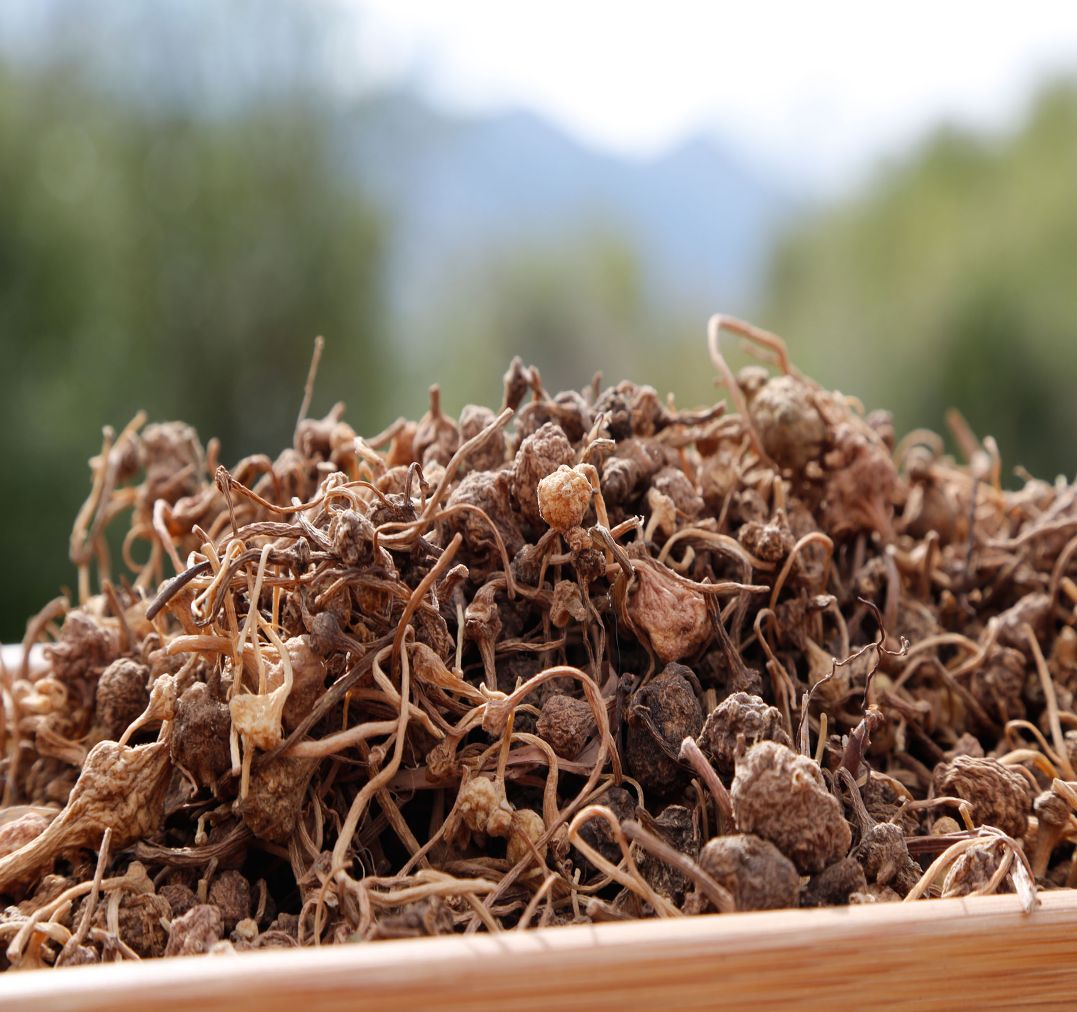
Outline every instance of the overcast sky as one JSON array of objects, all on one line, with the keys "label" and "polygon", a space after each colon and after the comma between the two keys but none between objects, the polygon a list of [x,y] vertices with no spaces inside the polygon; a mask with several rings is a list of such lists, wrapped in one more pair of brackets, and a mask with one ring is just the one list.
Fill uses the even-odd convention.
[{"label": "overcast sky", "polygon": [[588,143],[642,156],[658,152],[688,135],[709,129],[824,186],[842,186],[883,156],[897,153],[931,126],[947,118],[997,130],[1018,117],[1036,83],[1053,74],[1077,71],[1077,5],[1064,2],[910,2],[882,5],[850,0],[814,0],[810,3],[565,0],[522,2],[499,0],[349,0],[360,15],[357,30],[363,65],[383,81],[416,76],[427,93],[448,108],[476,111],[518,106],[540,112]]}]

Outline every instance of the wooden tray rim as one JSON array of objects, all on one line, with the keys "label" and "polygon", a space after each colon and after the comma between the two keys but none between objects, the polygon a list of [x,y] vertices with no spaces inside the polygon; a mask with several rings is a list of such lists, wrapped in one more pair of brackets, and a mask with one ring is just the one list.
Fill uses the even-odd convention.
[{"label": "wooden tray rim", "polygon": [[0,1008],[140,1011],[255,1006],[264,1012],[364,1008],[437,1008],[442,1009],[700,1007],[750,1004],[754,1007],[869,1006],[881,1000],[889,1008],[1011,1007],[1017,1002],[1057,1008],[1077,1005],[1077,890],[1042,892],[1037,910],[1025,915],[1014,895],[642,921],[290,950],[275,950],[4,974],[0,984]]}]

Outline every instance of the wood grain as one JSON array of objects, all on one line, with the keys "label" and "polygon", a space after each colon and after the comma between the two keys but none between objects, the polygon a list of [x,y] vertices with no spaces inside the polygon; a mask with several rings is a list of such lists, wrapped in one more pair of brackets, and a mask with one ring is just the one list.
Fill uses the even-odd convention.
[{"label": "wood grain", "polygon": [[552,929],[539,931],[203,957],[6,974],[0,979],[0,1008],[132,1012],[252,1007],[268,1012],[391,1008],[457,1010],[692,1008],[750,1006],[754,1008],[825,1007],[849,1011],[881,1005],[890,1008],[1077,1008],[1077,891],[1043,893],[1041,906],[1031,915],[1022,914],[1015,895],[860,907],[770,912]]}]

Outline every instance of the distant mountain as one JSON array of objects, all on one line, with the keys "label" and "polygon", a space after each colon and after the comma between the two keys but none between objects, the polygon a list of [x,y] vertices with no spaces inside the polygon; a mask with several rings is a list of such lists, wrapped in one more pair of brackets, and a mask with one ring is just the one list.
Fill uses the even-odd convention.
[{"label": "distant mountain", "polygon": [[365,100],[340,120],[338,137],[344,159],[373,197],[390,211],[394,227],[390,257],[390,282],[398,309],[423,303],[465,269],[509,244],[560,239],[583,230],[606,229],[633,242],[655,307],[744,307],[756,295],[765,258],[777,231],[806,199],[796,188],[707,136],[695,137],[656,159],[630,159],[588,148],[536,115],[518,111],[473,118],[454,118],[434,110],[412,95],[399,92]]}]

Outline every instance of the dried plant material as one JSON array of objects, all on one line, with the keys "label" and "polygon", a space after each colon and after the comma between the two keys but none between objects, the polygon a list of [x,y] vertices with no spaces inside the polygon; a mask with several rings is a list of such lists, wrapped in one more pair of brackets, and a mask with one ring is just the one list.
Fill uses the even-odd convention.
[{"label": "dried plant material", "polygon": [[512,498],[512,474],[504,469],[494,471],[475,471],[464,476],[449,495],[445,511],[453,517],[453,529],[461,530],[465,535],[473,560],[471,569],[484,576],[502,567],[502,551],[512,558],[524,548],[525,542],[520,529],[520,520]]},{"label": "dried plant material", "polygon": [[204,451],[195,429],[182,422],[149,423],[142,432],[137,443],[140,463],[145,473],[145,481],[142,491],[143,501],[148,507],[160,499],[174,506],[181,498],[195,494],[199,488],[199,478],[204,469]]},{"label": "dried plant material", "polygon": [[541,857],[545,857],[546,846],[541,843],[546,827],[540,814],[529,809],[517,809],[511,816],[506,853],[506,857],[511,865],[515,865],[534,850]]},{"label": "dried plant material", "polygon": [[257,838],[276,843],[286,842],[291,836],[302,814],[302,802],[307,789],[312,765],[308,760],[286,756],[277,756],[256,767],[250,778],[246,795],[236,803],[235,810],[245,824]]},{"label": "dried plant material", "polygon": [[121,746],[114,742],[103,741],[90,750],[65,808],[45,829],[22,847],[0,860],[0,891],[8,890],[14,883],[26,880],[39,870],[48,867],[64,848],[89,846],[97,842],[106,829],[112,830],[114,848],[122,848],[156,830],[163,816],[163,801],[171,773],[166,741],[135,747]]},{"label": "dried plant material", "polygon": [[[512,483],[513,493],[518,507],[525,520],[535,529],[542,521],[538,492],[539,486],[543,479],[557,471],[562,466],[569,467],[575,463],[575,454],[571,444],[560,426],[552,422],[547,422],[523,440],[514,462]],[[561,520],[573,507],[563,505],[558,496],[558,516]],[[575,496],[570,496],[569,502],[575,503]]]},{"label": "dried plant material", "polygon": [[1033,872],[1036,878],[1040,878],[1046,873],[1053,850],[1061,841],[1071,821],[1071,811],[1066,799],[1055,791],[1045,791],[1036,797],[1033,807],[1037,821],[1037,826],[1034,855],[1032,859]]},{"label": "dried plant material", "polygon": [[585,622],[588,617],[588,612],[578,585],[563,579],[554,586],[550,607],[550,621],[558,628],[563,628],[573,622]]},{"label": "dried plant material", "polygon": [[204,682],[197,682],[185,690],[176,703],[175,722],[170,735],[169,746],[172,761],[199,787],[212,787],[231,767],[229,745],[231,723],[228,706],[213,698],[212,690]]},{"label": "dried plant material", "polygon": [[380,918],[368,936],[368,940],[379,940],[427,937],[451,933],[453,924],[452,912],[440,897],[433,896],[428,899],[406,904]]},{"label": "dried plant material", "polygon": [[751,395],[749,403],[752,422],[759,432],[764,450],[782,467],[799,470],[822,456],[827,426],[812,400],[812,392],[810,386],[790,375],[783,375],[767,381]]},{"label": "dried plant material", "polygon": [[147,666],[128,658],[119,658],[104,670],[98,678],[95,694],[95,711],[103,737],[117,741],[129,725],[142,713],[149,701],[149,687],[150,671]]},{"label": "dried plant material", "polygon": [[764,741],[749,749],[737,762],[731,792],[737,828],[742,832],[756,834],[773,843],[805,874],[819,871],[848,853],[852,840],[850,830],[837,799],[829,792],[818,766],[806,757],[797,755],[788,747],[777,742]]},{"label": "dried plant material", "polygon": [[863,866],[856,858],[849,856],[841,859],[811,877],[801,895],[799,904],[803,907],[814,907],[840,905],[848,905],[853,895],[867,891],[867,881]]},{"label": "dried plant material", "polygon": [[[616,863],[621,859],[621,849],[608,823],[602,820],[590,820],[580,827],[579,836],[590,847],[608,861]],[[623,787],[611,787],[595,800],[614,815],[619,824],[635,819],[638,807],[635,797]],[[585,872],[594,870],[590,863],[583,859],[578,863]]]},{"label": "dried plant material", "polygon": [[897,474],[889,450],[881,438],[866,426],[844,423],[837,428],[833,435],[834,448],[825,457],[824,496],[821,510],[824,528],[836,535],[843,535],[854,530],[870,531],[890,539],[894,500],[897,490]]},{"label": "dried plant material", "polygon": [[[285,644],[292,675],[292,682],[281,711],[281,719],[284,729],[292,730],[304,719],[324,690],[327,672],[323,659],[311,649],[309,635],[290,637]],[[272,691],[281,691],[288,678],[283,660],[269,666],[267,673],[267,687]]]},{"label": "dried plant material", "polygon": [[562,465],[554,472],[546,476],[538,483],[537,490],[538,507],[541,517],[550,527],[563,533],[582,524],[591,502],[592,489],[589,481],[579,469]]},{"label": "dried plant material", "polygon": [[1017,773],[1008,769],[994,758],[978,758],[962,755],[955,758],[935,771],[935,784],[939,794],[960,797],[971,804],[973,823],[978,826],[991,826],[1015,838],[1023,837],[1027,828],[1032,799],[1027,780]]},{"label": "dried plant material", "polygon": [[1012,861],[1012,856],[1001,843],[994,841],[985,841],[980,844],[967,850],[958,857],[950,867],[942,886],[941,894],[943,898],[962,896],[991,891],[991,884],[999,874],[1002,864],[1009,857]]},{"label": "dried plant material", "polygon": [[[699,831],[693,811],[683,805],[667,805],[652,823],[650,829],[678,854],[694,861],[699,851],[700,843]],[[683,906],[687,892],[693,884],[692,879],[677,867],[663,861],[661,857],[637,843],[633,843],[631,852],[642,876],[656,891],[678,905]]]},{"label": "dried plant material", "polygon": [[760,697],[744,692],[734,692],[724,700],[708,715],[698,739],[699,746],[722,774],[728,776],[734,772],[737,755],[761,741],[771,740],[790,747],[792,743],[784,728],[782,714],[774,707],[769,705]]},{"label": "dried plant material", "polygon": [[[123,895],[116,911],[117,934],[139,957],[146,958],[164,955],[168,936],[164,926],[170,918],[171,910],[167,901],[162,897],[153,893]],[[108,912],[99,908],[95,918],[98,927],[107,928]]]},{"label": "dried plant material", "polygon": [[797,899],[800,888],[800,877],[795,866],[773,843],[753,835],[740,833],[711,839],[702,849],[699,859],[700,866],[733,896],[738,911],[776,909],[797,905]]},{"label": "dried plant material", "polygon": [[[494,471],[504,463],[506,458],[506,448],[503,439],[490,439],[466,456],[462,464],[473,473],[482,473]],[[463,442],[474,439],[495,423],[496,415],[492,410],[483,406],[470,404],[464,406],[458,419],[460,437]]]},{"label": "dried plant material", "polygon": [[490,820],[502,805],[503,798],[496,785],[491,779],[484,777],[477,777],[470,780],[461,787],[456,808],[458,815],[469,828],[477,832],[485,832]]},{"label": "dried plant material", "polygon": [[459,446],[460,434],[455,422],[441,412],[440,389],[436,385],[430,388],[430,409],[418,424],[412,437],[412,448],[415,458],[425,465],[435,463],[443,465],[447,464]]},{"label": "dried plant material", "polygon": [[891,888],[900,896],[906,895],[915,885],[921,874],[920,866],[911,858],[901,827],[890,823],[879,823],[867,829],[851,855],[862,865],[866,881]]},{"label": "dried plant material", "polygon": [[206,904],[197,905],[171,920],[164,956],[187,956],[208,953],[223,935],[223,924],[221,912],[216,906]]},{"label": "dried plant material", "polygon": [[632,625],[644,632],[651,647],[662,662],[677,661],[696,653],[711,637],[711,626],[706,600],[703,594],[678,581],[670,574],[655,566],[644,564],[635,569],[635,583],[630,593],[627,611]]},{"label": "dried plant material", "polygon": [[220,912],[225,933],[234,930],[239,923],[249,917],[251,902],[251,893],[249,881],[236,870],[226,870],[213,880],[208,892],[208,899]]},{"label": "dried plant material", "polygon": [[51,822],[51,817],[43,812],[27,811],[0,826],[0,859],[15,852],[41,835]]},{"label": "dried plant material", "polygon": [[537,722],[536,729],[539,736],[549,743],[558,756],[574,760],[594,734],[597,728],[591,708],[586,701],[562,694],[555,694],[547,697],[542,706],[542,712]]},{"label": "dried plant material", "polygon": [[169,904],[172,919],[180,917],[193,908],[198,902],[196,894],[186,885],[181,882],[168,882],[158,888],[158,894],[166,900]]},{"label": "dried plant material", "polygon": [[232,697],[229,704],[231,724],[239,735],[256,748],[266,751],[281,743],[283,735],[281,720],[285,698],[273,693],[263,696],[246,693]]},{"label": "dried plant material", "polygon": [[646,790],[661,796],[667,795],[686,779],[679,762],[679,747],[685,737],[695,737],[702,724],[702,709],[686,675],[692,673],[682,665],[669,664],[662,673],[636,693],[630,704],[625,753],[628,769]]},{"label": "dried plant material", "polygon": [[69,611],[65,617],[58,642],[46,647],[45,655],[51,666],[52,672],[58,680],[76,691],[80,681],[92,685],[111,662],[116,659],[117,637],[93,616],[79,609]]},{"label": "dried plant material", "polygon": [[849,905],[855,905],[881,903],[892,903],[901,901],[901,896],[894,890],[888,886],[882,886],[875,884],[868,884],[864,890],[852,893],[849,897]]},{"label": "dried plant material", "polygon": [[[364,440],[345,419],[343,404],[311,418],[317,350],[291,447],[221,466],[217,448],[179,421],[106,430],[70,540],[78,597],[58,597],[29,621],[25,641],[45,663],[5,671],[0,759],[0,878],[9,965],[25,967],[454,933],[717,911],[898,901],[1009,890],[1030,911],[1037,887],[1072,883],[1077,820],[1077,491],[1061,482],[1003,488],[996,446],[957,425],[964,462],[945,456],[940,438],[922,431],[897,440],[891,419],[798,373],[776,335],[718,316],[708,325],[708,348],[730,400],[687,412],[642,383],[548,393],[537,369],[516,359],[506,375],[501,410],[470,404],[453,420],[434,387],[427,413]],[[753,345],[762,363],[732,375],[719,339],[729,333]],[[126,572],[112,565],[117,540]]]}]

